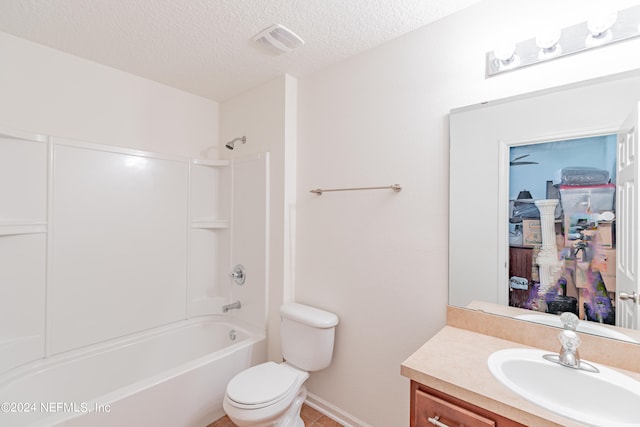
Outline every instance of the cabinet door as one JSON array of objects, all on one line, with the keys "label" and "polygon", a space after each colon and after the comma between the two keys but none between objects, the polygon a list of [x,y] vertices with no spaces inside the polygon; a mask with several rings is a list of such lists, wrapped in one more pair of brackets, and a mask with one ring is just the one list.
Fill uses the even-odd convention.
[{"label": "cabinet door", "polygon": [[434,425],[439,426],[491,427],[495,427],[496,423],[492,420],[457,405],[427,393],[420,390],[415,390],[415,410],[413,415],[414,419],[413,425],[416,427],[425,427]]},{"label": "cabinet door", "polygon": [[532,254],[533,252],[532,248],[518,247],[510,247],[509,252],[509,276],[516,276],[526,278],[531,285],[532,279],[533,258]]},{"label": "cabinet door", "polygon": [[509,305],[515,307],[525,307],[525,305],[529,300],[529,290],[531,289],[532,279],[533,255],[533,249],[524,247],[515,247],[511,246],[509,250],[509,278],[514,276],[526,278],[528,280],[530,289],[510,289],[509,296]]}]

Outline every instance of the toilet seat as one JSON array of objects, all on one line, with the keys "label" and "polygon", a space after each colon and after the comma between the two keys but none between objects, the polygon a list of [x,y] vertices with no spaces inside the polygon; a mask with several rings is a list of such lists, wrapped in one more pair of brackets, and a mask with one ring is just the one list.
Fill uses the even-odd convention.
[{"label": "toilet seat", "polygon": [[277,364],[273,362],[268,362],[252,367],[238,374],[228,383],[226,393],[229,403],[238,408],[245,409],[259,409],[275,404],[297,390],[302,383],[307,379],[308,373],[283,364]]}]

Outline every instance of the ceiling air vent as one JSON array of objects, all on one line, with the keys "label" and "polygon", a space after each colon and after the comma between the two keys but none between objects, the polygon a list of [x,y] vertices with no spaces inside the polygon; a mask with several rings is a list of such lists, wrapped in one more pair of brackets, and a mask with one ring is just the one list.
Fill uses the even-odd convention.
[{"label": "ceiling air vent", "polygon": [[269,46],[279,52],[291,52],[304,44],[304,40],[292,31],[280,24],[275,24],[261,31],[252,38],[254,40],[265,45]]}]

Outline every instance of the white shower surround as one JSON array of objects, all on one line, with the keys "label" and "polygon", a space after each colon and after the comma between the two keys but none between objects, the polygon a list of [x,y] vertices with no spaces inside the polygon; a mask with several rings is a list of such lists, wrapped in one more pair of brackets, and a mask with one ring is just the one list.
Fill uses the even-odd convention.
[{"label": "white shower surround", "polygon": [[[0,193],[6,202],[0,208],[0,354],[0,393],[7,402],[72,404],[107,397],[118,401],[127,394],[147,402],[146,411],[137,411],[131,402],[117,405],[129,409],[109,413],[104,425],[123,425],[141,419],[146,423],[154,407],[166,407],[168,394],[180,402],[207,383],[208,392],[184,404],[196,415],[201,405],[221,412],[221,396],[230,375],[266,359],[265,339],[268,279],[268,152],[234,160],[197,160],[0,129]],[[225,343],[202,348],[213,336],[193,334],[194,329],[212,317],[225,323],[226,337],[234,321],[243,326],[241,347],[232,343],[233,350],[221,350]],[[234,263],[243,263],[249,272],[243,287],[233,286],[228,273]],[[243,308],[222,316],[222,305],[241,299]],[[146,388],[160,391],[135,397]],[[179,425],[198,425],[185,413],[189,421]],[[241,191],[241,197],[233,198],[234,187]],[[205,358],[211,367],[199,366]],[[166,381],[170,388],[157,388]]]}]

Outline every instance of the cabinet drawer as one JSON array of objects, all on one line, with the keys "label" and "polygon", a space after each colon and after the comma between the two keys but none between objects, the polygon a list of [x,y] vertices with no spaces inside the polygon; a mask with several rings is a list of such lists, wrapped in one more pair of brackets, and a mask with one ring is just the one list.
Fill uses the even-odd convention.
[{"label": "cabinet drawer", "polygon": [[[496,423],[492,420],[462,407],[420,390],[415,390],[415,394],[414,419],[413,425],[417,427],[427,427],[435,425],[446,425],[452,427],[456,426],[473,427],[495,427]],[[437,420],[440,424],[434,424],[432,420]]]}]

